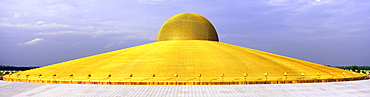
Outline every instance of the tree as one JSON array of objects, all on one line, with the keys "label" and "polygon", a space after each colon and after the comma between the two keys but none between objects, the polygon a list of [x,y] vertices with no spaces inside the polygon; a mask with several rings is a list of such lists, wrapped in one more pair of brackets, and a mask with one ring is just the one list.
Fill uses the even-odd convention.
[{"label": "tree", "polygon": [[352,68],[352,72],[353,71],[360,69],[357,67],[359,66],[353,65],[355,66],[352,66],[351,70]]}]

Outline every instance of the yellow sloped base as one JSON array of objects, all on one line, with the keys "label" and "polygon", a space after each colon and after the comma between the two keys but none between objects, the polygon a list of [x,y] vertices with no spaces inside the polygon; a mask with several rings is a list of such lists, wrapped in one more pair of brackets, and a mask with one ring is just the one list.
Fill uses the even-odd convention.
[{"label": "yellow sloped base", "polygon": [[[263,80],[267,77],[273,79],[280,80],[285,79],[284,72],[288,73],[289,80],[302,80],[302,76],[308,79],[315,79],[319,77],[324,78],[345,78],[358,77],[359,75],[353,75],[352,72],[309,62],[283,56],[242,47],[214,41],[192,40],[177,40],[175,41],[161,41],[138,46],[105,53],[55,64],[26,71],[19,72],[10,76],[4,76],[4,78],[12,79],[23,78],[21,79],[32,78],[63,80],[69,80],[71,77],[75,80],[87,80],[89,74],[91,80],[105,80],[109,79],[113,81],[127,81],[130,79],[130,75],[132,74],[131,81],[141,81],[152,80],[154,73],[156,81],[174,81],[176,77],[173,74],[177,74],[178,81],[198,81],[199,74],[201,74],[200,78],[209,80],[216,79],[220,81],[222,73],[225,81],[231,81],[244,80],[244,74],[247,74],[248,80],[255,81]],[[268,72],[267,76],[263,75]],[[305,75],[301,76],[303,72]]]}]

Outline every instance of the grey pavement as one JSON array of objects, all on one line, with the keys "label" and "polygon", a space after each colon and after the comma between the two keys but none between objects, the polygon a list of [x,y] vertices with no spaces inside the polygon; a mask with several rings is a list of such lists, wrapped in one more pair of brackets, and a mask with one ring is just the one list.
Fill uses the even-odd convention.
[{"label": "grey pavement", "polygon": [[303,97],[310,96],[326,96],[324,97],[330,96],[351,97],[355,96],[370,97],[370,80],[359,80],[357,81],[336,82],[320,83],[312,83],[290,84],[264,84],[242,85],[102,85],[80,84],[61,84],[39,83],[30,83],[16,82],[0,81],[0,97],[19,96],[21,97],[26,96],[33,96],[37,97],[48,96],[46,97],[55,96],[110,96],[149,97],[147,96],[154,97],[174,97],[178,96],[185,97],[197,97],[210,96],[214,97],[221,96],[270,96],[268,97],[275,96],[292,96],[296,97],[299,96]]}]

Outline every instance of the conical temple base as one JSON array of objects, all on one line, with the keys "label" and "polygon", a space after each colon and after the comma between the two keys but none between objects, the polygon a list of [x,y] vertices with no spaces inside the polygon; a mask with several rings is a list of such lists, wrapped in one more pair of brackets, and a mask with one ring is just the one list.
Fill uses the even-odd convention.
[{"label": "conical temple base", "polygon": [[154,84],[153,82],[160,84],[210,84],[241,84],[266,83],[266,81],[273,83],[286,83],[313,82],[317,82],[338,81],[360,79],[366,75],[356,74],[348,71],[300,60],[260,51],[224,43],[214,41],[194,40],[179,40],[175,41],[161,41],[134,47],[110,52],[56,64],[31,70],[21,72],[3,77],[9,81],[59,83],[81,83],[88,84],[101,83],[99,84],[110,82],[118,84]]}]

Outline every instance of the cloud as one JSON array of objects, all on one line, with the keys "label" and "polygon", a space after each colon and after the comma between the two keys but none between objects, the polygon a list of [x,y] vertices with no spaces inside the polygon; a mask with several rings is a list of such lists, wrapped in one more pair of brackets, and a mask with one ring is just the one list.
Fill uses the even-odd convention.
[{"label": "cloud", "polygon": [[138,30],[136,29],[120,28],[118,27],[94,27],[94,28],[79,26],[81,27],[71,27],[63,29],[58,29],[54,31],[53,29],[49,30],[46,30],[35,33],[35,34],[42,35],[57,35],[70,34],[87,35],[92,36],[92,38],[96,38],[100,36],[101,35],[113,35],[121,34],[125,35],[127,34],[131,34],[136,33],[134,34],[141,33],[146,33],[147,31],[139,29]]},{"label": "cloud", "polygon": [[60,35],[84,35],[89,36],[93,38],[103,37],[112,36],[121,36],[121,38],[130,39],[145,39],[149,40],[150,39],[150,35],[155,34],[155,33],[146,34],[149,32],[153,32],[155,31],[150,31],[143,29],[135,29],[124,27],[110,27],[102,26],[104,27],[86,26],[70,26],[72,27],[62,29],[58,29],[54,30],[53,29],[49,30],[45,30],[36,32],[35,34],[40,35],[46,35],[51,36],[51,35],[55,36]]},{"label": "cloud", "polygon": [[77,46],[81,44],[81,43],[78,42],[78,43],[73,44],[73,46]]},{"label": "cloud", "polygon": [[104,46],[103,48],[108,48],[116,45],[120,45],[126,43],[123,41],[118,41],[116,42],[111,42]]},{"label": "cloud", "polygon": [[13,27],[23,29],[33,29],[48,28],[54,28],[52,29],[59,28],[68,28],[69,26],[70,25],[60,24],[55,23],[49,24],[47,24],[43,21],[39,21],[34,24],[28,23],[24,23],[16,24],[5,22],[0,23],[0,27]]},{"label": "cloud", "polygon": [[167,1],[171,1],[169,0],[136,0],[139,2],[149,4],[160,4]]},{"label": "cloud", "polygon": [[20,13],[15,13],[13,16],[13,18],[19,18],[21,16]]},{"label": "cloud", "polygon": [[92,38],[94,38],[98,37],[98,35],[93,35]]},{"label": "cloud", "polygon": [[19,43],[18,46],[25,45],[30,45],[35,44],[41,41],[43,41],[43,38],[36,38],[30,41],[28,41],[24,43]]},{"label": "cloud", "polygon": [[112,46],[117,43],[114,42],[110,42],[112,43],[109,43],[102,48],[107,48]]},{"label": "cloud", "polygon": [[38,25],[42,25],[46,22],[42,21],[39,21],[35,24]]},{"label": "cloud", "polygon": [[326,4],[332,2],[336,2],[334,1],[328,0],[322,1],[324,0],[317,0],[309,2],[311,5],[315,5]]},{"label": "cloud", "polygon": [[282,6],[286,5],[287,1],[288,0],[272,0],[268,2],[267,3],[267,4],[277,6]]},{"label": "cloud", "polygon": [[28,17],[29,15],[29,13],[27,12],[17,12],[11,17],[18,20],[22,18]]}]

